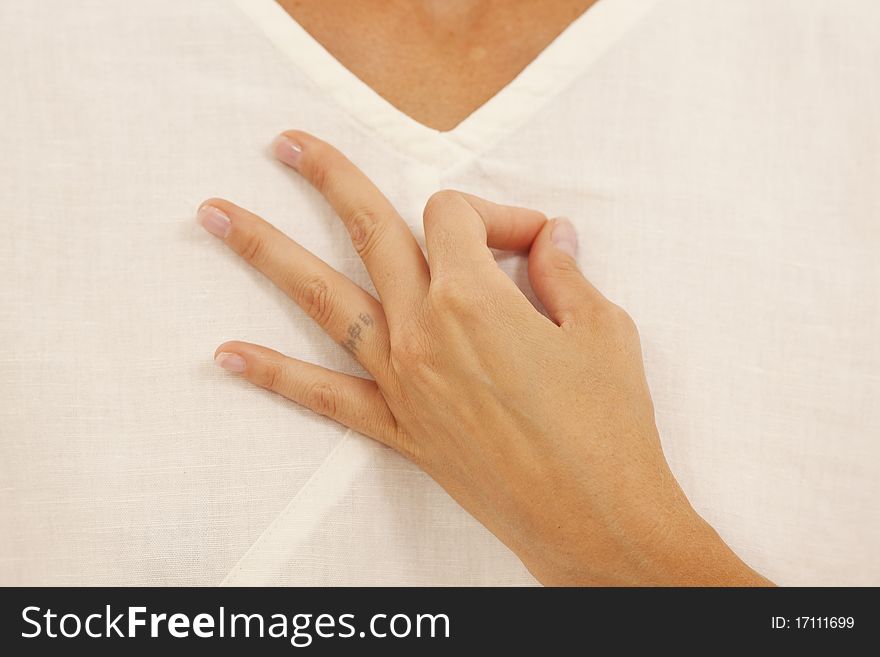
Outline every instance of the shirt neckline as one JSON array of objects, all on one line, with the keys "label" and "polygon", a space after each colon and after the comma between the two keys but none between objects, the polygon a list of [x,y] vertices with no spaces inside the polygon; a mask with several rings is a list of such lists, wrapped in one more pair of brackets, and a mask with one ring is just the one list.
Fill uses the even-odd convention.
[{"label": "shirt neckline", "polygon": [[395,149],[421,162],[443,170],[482,152],[502,138],[516,131],[526,120],[557,95],[613,45],[656,4],[658,0],[599,0],[574,21],[510,82],[450,131],[439,131],[420,123],[395,107],[347,69],[301,26],[274,0],[232,0],[243,12],[288,59],[352,118]]}]

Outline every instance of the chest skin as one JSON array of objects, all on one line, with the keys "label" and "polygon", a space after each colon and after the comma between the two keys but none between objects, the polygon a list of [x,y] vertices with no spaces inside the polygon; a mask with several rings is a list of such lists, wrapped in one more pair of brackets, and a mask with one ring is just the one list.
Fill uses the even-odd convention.
[{"label": "chest skin", "polygon": [[372,0],[353,3],[347,0],[277,0],[287,13],[347,69],[402,112],[422,124],[441,131],[450,130],[502,89],[525,68],[573,21],[597,0]]}]

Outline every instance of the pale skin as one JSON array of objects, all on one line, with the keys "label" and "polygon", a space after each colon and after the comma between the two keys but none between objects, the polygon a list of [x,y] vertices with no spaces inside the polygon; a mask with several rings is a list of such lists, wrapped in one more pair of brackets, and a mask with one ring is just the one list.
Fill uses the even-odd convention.
[{"label": "pale skin", "polygon": [[[275,141],[274,155],[309,181],[326,199],[342,221],[376,288],[377,299],[258,216],[223,199],[210,199],[198,208],[201,224],[269,278],[361,363],[373,379],[359,378],[294,359],[266,347],[239,341],[223,343],[214,354],[219,365],[382,443],[418,465],[512,550],[539,581],[549,585],[765,585],[771,583],[742,562],[690,505],[671,472],[662,451],[642,362],[638,331],[629,316],[586,281],[575,260],[576,237],[571,223],[532,210],[501,205],[448,189],[432,195],[424,209],[426,255],[390,202],[353,163],[332,146],[302,131],[287,131]],[[548,315],[541,314],[497,264],[490,248],[528,252],[528,279]]]}]

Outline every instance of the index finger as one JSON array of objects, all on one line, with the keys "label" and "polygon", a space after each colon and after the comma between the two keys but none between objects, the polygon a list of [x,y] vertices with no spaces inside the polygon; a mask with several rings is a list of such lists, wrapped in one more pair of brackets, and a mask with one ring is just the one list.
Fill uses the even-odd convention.
[{"label": "index finger", "polygon": [[425,206],[424,217],[425,236],[431,275],[436,276],[443,271],[458,268],[483,261],[495,262],[489,247],[513,251],[527,251],[547,221],[546,215],[538,211],[519,207],[497,204],[473,195],[451,190],[444,190],[433,195]]},{"label": "index finger", "polygon": [[381,191],[351,162],[333,146],[302,131],[286,131],[277,138],[273,148],[277,158],[296,170],[325,197],[346,226],[354,246],[363,261],[383,304],[389,323],[409,315],[413,307],[425,297],[429,282],[428,267],[418,243],[404,221]]}]

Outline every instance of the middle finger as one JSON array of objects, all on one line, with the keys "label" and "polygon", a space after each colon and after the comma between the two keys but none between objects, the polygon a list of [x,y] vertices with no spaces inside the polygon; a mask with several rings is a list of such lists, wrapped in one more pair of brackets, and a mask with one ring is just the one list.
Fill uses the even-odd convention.
[{"label": "middle finger", "polygon": [[379,376],[388,360],[389,346],[388,329],[381,304],[370,294],[260,217],[222,199],[211,199],[200,206],[198,215],[201,223],[211,232],[219,237],[246,261],[265,275],[292,299],[335,340],[351,352],[374,377]]}]

